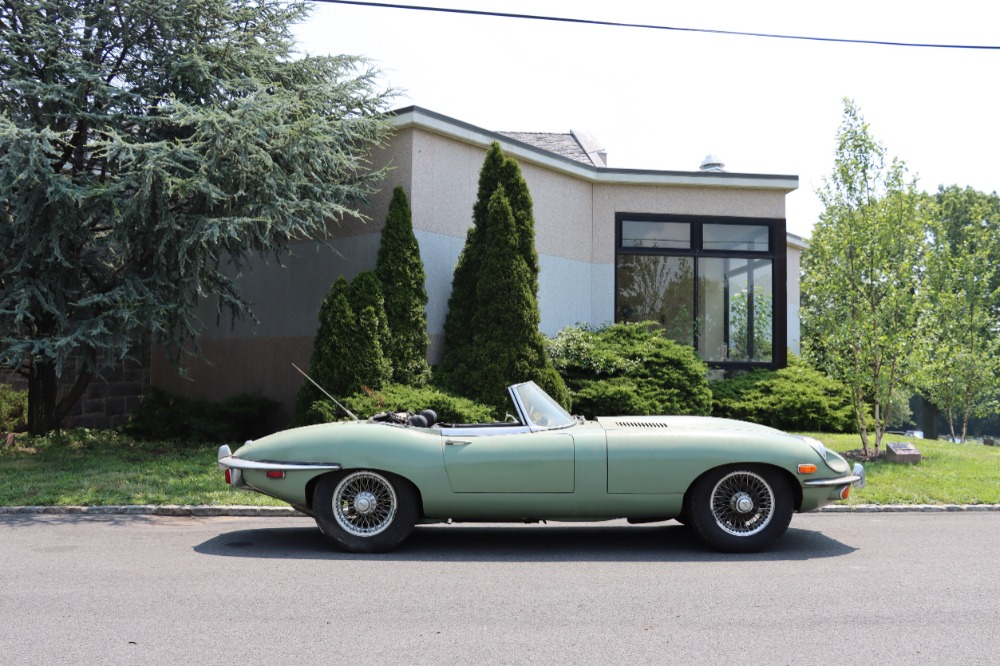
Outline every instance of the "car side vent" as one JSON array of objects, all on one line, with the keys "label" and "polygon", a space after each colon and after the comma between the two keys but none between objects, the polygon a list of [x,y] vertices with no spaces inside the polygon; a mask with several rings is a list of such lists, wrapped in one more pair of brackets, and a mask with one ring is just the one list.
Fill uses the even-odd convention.
[{"label": "car side vent", "polygon": [[667,423],[652,421],[630,420],[618,420],[615,425],[624,428],[664,429],[668,427]]}]

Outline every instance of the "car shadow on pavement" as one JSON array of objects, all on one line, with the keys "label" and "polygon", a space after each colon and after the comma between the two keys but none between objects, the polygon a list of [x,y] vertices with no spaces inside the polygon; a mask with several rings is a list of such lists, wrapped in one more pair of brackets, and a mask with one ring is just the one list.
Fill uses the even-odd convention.
[{"label": "car shadow on pavement", "polygon": [[390,553],[371,555],[342,553],[335,550],[315,526],[298,528],[259,528],[226,532],[195,546],[193,551],[206,555],[245,558],[470,562],[548,562],[599,561],[672,562],[728,560],[767,561],[807,560],[848,555],[858,549],[814,531],[792,528],[767,551],[753,554],[724,554],[708,549],[687,527],[672,523],[636,526],[623,524],[603,525],[548,524],[544,525],[445,525],[421,526],[398,548]]}]

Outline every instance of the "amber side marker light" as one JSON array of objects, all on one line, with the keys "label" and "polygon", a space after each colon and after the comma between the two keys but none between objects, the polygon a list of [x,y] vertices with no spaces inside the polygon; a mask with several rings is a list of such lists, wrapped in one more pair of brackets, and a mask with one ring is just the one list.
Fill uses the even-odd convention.
[{"label": "amber side marker light", "polygon": [[817,472],[817,466],[814,464],[798,464],[798,472],[801,474],[811,474]]}]

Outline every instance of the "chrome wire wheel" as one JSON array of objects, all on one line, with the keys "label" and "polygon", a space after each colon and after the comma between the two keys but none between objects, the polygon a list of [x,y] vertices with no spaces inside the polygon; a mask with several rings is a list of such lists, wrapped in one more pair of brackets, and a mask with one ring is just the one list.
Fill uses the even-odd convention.
[{"label": "chrome wire wheel", "polygon": [[769,525],[775,513],[775,496],[771,486],[761,475],[751,471],[739,470],[724,475],[715,485],[710,495],[711,513],[717,526],[726,533],[738,537],[749,537],[760,533]]},{"label": "chrome wire wheel", "polygon": [[345,532],[358,537],[371,537],[381,533],[391,525],[396,514],[398,505],[397,495],[392,485],[385,477],[371,471],[357,471],[346,476],[337,484],[332,497],[332,505],[335,521]]}]

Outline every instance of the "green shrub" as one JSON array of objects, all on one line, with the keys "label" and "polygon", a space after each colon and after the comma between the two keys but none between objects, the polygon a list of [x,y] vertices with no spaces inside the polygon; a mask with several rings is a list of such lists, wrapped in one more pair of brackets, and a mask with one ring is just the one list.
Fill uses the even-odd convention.
[{"label": "green shrub", "polygon": [[574,410],[590,418],[603,415],[684,414],[708,414],[711,408],[711,392],[706,379],[707,367],[692,348],[664,338],[653,324],[621,323],[598,327],[581,326],[563,329],[548,345],[548,353],[570,390]]},{"label": "green shrub", "polygon": [[808,365],[797,356],[789,355],[789,367],[775,371],[758,370],[712,383],[713,401],[713,415],[750,421],[785,430],[831,432],[849,432],[856,428],[855,416],[849,391],[844,385]]},{"label": "green shrub", "polygon": [[0,432],[19,432],[25,430],[27,426],[28,410],[28,392],[24,390],[15,390],[5,385],[0,385]]},{"label": "green shrub", "polygon": [[[437,413],[439,423],[467,423],[488,422],[494,419],[492,408],[429,386],[415,387],[397,384],[390,384],[377,391],[359,392],[347,397],[343,402],[347,408],[363,419],[380,412],[418,412],[424,409],[432,409]],[[314,420],[327,422],[344,419],[345,415],[337,406],[328,401],[318,401],[313,404]]]},{"label": "green shrub", "polygon": [[248,439],[255,439],[274,431],[273,423],[280,405],[275,401],[265,397],[251,394],[239,394],[221,402],[187,398],[173,395],[154,387],[142,401],[124,428],[126,433],[136,438],[196,442],[242,442]]}]

